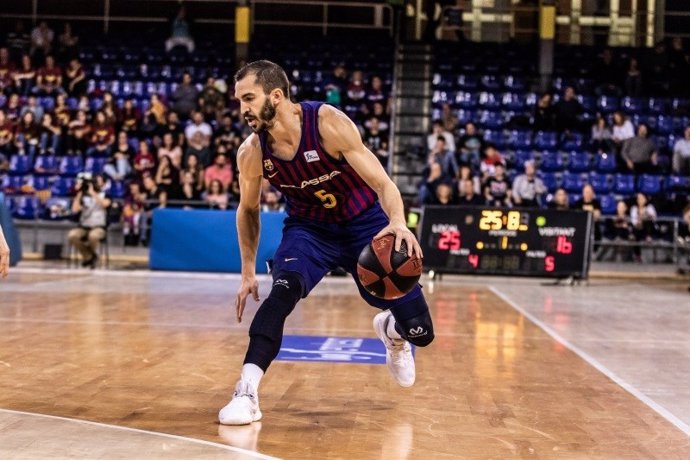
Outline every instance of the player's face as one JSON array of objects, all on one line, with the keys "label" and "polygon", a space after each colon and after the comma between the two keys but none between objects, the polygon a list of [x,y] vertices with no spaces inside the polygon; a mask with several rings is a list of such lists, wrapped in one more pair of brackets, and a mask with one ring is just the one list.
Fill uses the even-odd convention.
[{"label": "player's face", "polygon": [[252,130],[256,133],[262,132],[271,128],[276,114],[276,109],[268,95],[265,94],[262,87],[254,82],[254,76],[250,75],[245,78],[237,82],[235,88],[235,95],[241,104],[240,109],[243,117]]}]

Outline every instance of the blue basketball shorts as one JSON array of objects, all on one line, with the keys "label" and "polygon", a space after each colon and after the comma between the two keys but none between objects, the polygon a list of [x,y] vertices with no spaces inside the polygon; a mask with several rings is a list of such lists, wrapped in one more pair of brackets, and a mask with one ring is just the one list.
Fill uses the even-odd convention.
[{"label": "blue basketball shorts", "polygon": [[333,223],[322,223],[298,217],[287,217],[284,224],[282,241],[274,256],[272,270],[274,279],[278,278],[280,274],[288,271],[300,273],[304,281],[304,298],[329,271],[341,266],[353,276],[361,296],[369,305],[382,309],[388,309],[410,301],[421,295],[421,289],[419,285],[403,297],[393,300],[380,299],[368,293],[360,283],[356,271],[358,257],[365,246],[370,243],[374,236],[390,222],[378,202],[355,218],[345,222]]}]

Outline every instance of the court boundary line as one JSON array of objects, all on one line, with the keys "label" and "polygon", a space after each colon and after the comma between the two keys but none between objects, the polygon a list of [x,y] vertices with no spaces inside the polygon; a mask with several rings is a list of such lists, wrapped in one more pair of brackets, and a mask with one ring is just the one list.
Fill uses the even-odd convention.
[{"label": "court boundary line", "polygon": [[580,348],[563,337],[550,326],[523,308],[504,293],[498,288],[493,285],[489,285],[488,289],[550,336],[556,341],[568,349],[633,396],[645,404],[669,422],[690,437],[690,426],[659,404],[646,395],[605,366],[596,359]]},{"label": "court boundary line", "polygon": [[0,412],[18,415],[37,417],[89,425],[98,427],[138,433],[162,437],[214,447],[233,452],[247,455],[254,458],[266,460],[279,460],[279,458],[237,447],[205,440],[166,433],[140,429],[79,419],[52,415],[0,408]]}]

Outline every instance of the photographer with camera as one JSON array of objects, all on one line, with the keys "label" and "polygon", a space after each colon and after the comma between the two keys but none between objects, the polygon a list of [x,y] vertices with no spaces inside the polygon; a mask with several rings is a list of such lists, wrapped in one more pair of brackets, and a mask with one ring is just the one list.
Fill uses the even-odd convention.
[{"label": "photographer with camera", "polygon": [[68,240],[82,255],[82,266],[95,268],[98,257],[98,244],[106,238],[107,210],[111,202],[100,189],[97,182],[89,173],[80,173],[77,177],[77,192],[72,205],[72,212],[79,215],[79,226],[68,233]]}]

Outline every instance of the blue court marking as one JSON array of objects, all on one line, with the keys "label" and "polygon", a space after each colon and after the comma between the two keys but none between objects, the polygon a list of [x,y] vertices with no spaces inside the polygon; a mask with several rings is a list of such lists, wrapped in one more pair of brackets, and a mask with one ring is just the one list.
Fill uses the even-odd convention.
[{"label": "blue court marking", "polygon": [[289,336],[284,336],[280,351],[276,359],[284,361],[308,361],[346,363],[377,364],[385,364],[386,352],[384,345],[379,339],[350,337],[299,336]]}]

